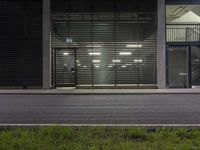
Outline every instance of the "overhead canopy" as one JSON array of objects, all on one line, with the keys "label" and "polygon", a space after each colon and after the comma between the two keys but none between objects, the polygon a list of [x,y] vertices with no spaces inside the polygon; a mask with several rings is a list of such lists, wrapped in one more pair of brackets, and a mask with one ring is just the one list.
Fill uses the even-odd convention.
[{"label": "overhead canopy", "polygon": [[179,18],[172,21],[173,22],[183,22],[196,23],[200,23],[200,16],[198,16],[198,15],[191,11],[188,12]]}]

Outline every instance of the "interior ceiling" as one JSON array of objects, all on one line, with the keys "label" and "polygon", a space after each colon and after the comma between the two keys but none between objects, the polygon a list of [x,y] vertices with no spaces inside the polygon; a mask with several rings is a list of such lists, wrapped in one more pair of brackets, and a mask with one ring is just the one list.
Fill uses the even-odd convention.
[{"label": "interior ceiling", "polygon": [[51,0],[51,11],[57,13],[67,12],[68,11],[76,13],[80,13],[101,12],[138,12],[136,11],[143,12],[156,12],[157,10],[157,0],[113,0]]},{"label": "interior ceiling", "polygon": [[193,12],[199,16],[200,16],[200,5],[167,5],[166,8],[166,14],[167,22],[171,22],[171,21],[180,17],[187,13],[188,11],[192,11]]}]

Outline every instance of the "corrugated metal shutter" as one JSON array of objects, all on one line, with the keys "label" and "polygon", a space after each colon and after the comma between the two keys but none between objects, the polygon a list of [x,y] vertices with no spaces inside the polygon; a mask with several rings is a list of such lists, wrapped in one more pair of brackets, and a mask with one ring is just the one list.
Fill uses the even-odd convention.
[{"label": "corrugated metal shutter", "polygon": [[42,87],[42,0],[1,0],[0,3],[0,86],[33,86]]},{"label": "corrugated metal shutter", "polygon": [[52,47],[61,48],[65,47],[76,48],[76,54],[77,64],[76,69],[77,85],[116,85],[135,85],[139,86],[142,84],[146,85],[150,84],[157,85],[156,66],[157,61],[156,56],[156,13],[141,13],[129,12],[123,13],[118,12],[114,13],[52,13]]},{"label": "corrugated metal shutter", "polygon": [[55,53],[55,65],[55,81],[56,85],[55,86],[57,87],[62,86],[60,87],[71,86],[75,86],[75,49],[54,49]]}]

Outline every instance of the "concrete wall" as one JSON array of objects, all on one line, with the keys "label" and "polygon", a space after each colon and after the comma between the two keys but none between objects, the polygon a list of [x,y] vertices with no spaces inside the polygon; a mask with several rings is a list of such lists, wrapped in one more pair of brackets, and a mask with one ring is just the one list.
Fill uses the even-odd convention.
[{"label": "concrete wall", "polygon": [[51,87],[51,54],[50,37],[50,27],[51,29],[50,22],[50,0],[43,0],[43,88],[46,89],[50,89]]},{"label": "concrete wall", "polygon": [[158,88],[162,89],[165,88],[166,88],[166,49],[166,41],[165,32],[166,12],[165,0],[158,0],[158,24],[157,41],[157,74]]}]

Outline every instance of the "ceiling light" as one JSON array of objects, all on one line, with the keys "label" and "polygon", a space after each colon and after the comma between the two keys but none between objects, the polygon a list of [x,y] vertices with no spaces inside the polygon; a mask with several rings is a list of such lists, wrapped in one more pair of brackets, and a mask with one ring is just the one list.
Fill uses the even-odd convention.
[{"label": "ceiling light", "polygon": [[127,66],[131,66],[133,64],[124,64]]},{"label": "ceiling light", "polygon": [[95,68],[99,68],[101,66],[95,66]]},{"label": "ceiling light", "polygon": [[114,66],[110,65],[109,64],[108,68],[112,68]]},{"label": "ceiling light", "polygon": [[124,51],[136,51],[136,49],[121,49]]},{"label": "ceiling light", "polygon": [[99,45],[88,45],[85,47],[94,48],[99,48],[103,46]]},{"label": "ceiling light", "polygon": [[93,63],[100,63],[102,61],[98,60],[93,60]]},{"label": "ceiling light", "polygon": [[63,53],[64,56],[68,56],[70,54],[68,53]]},{"label": "ceiling light", "polygon": [[89,52],[98,52],[102,50],[98,48],[97,48],[93,49],[88,49]]},{"label": "ceiling light", "polygon": [[120,52],[119,55],[132,55],[132,53],[130,52]]},{"label": "ceiling light", "polygon": [[185,72],[181,73],[183,72],[179,73],[177,73],[181,76],[187,76],[187,73],[183,73]]},{"label": "ceiling light", "polygon": [[112,62],[116,63],[120,63],[122,61],[120,60],[112,60]]},{"label": "ceiling light", "polygon": [[122,65],[122,68],[126,68],[126,65]]},{"label": "ceiling light", "polygon": [[90,52],[89,55],[96,56],[98,56],[102,54],[99,52]]},{"label": "ceiling light", "polygon": [[143,46],[140,44],[129,44],[125,46],[128,48],[141,48]]},{"label": "ceiling light", "polygon": [[72,43],[73,42],[72,38],[66,38],[65,42],[66,40],[66,43]]},{"label": "ceiling light", "polygon": [[143,60],[141,59],[136,59],[133,61],[137,63],[138,62],[143,62]]}]

